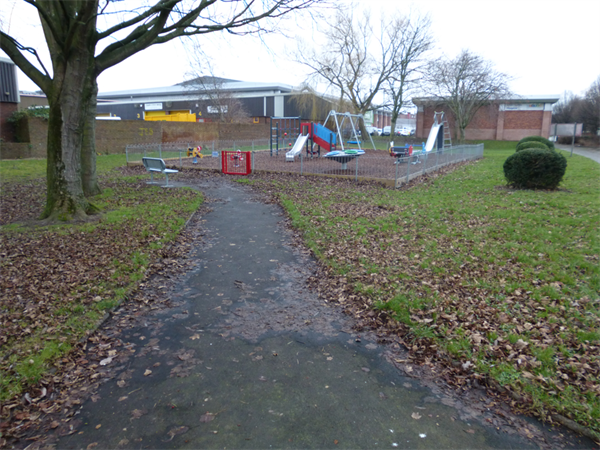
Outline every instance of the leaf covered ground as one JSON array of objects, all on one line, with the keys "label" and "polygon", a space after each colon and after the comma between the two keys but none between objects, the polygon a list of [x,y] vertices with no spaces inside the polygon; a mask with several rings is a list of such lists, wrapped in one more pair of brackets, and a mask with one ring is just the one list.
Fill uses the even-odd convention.
[{"label": "leaf covered ground", "polygon": [[259,179],[247,181],[277,197],[322,265],[321,274],[313,279],[313,285],[327,300],[341,304],[364,327],[378,329],[383,340],[402,340],[416,362],[434,367],[452,384],[464,387],[486,385],[507,396],[517,409],[571,426],[587,428],[597,441],[600,428],[600,291],[598,226],[600,215],[600,166],[583,158],[572,158],[562,188],[557,191],[519,191],[506,189],[501,167],[509,151],[487,152],[485,160],[395,191],[372,184],[357,184],[321,178]]},{"label": "leaf covered ground", "polygon": [[42,180],[35,179],[20,183],[3,183],[2,196],[0,267],[2,272],[0,283],[0,401],[6,402],[43,378],[51,367],[72,349],[103,317],[106,313],[129,296],[143,278],[148,276],[161,260],[169,257],[171,244],[193,212],[197,210],[203,198],[197,192],[186,189],[164,189],[141,182],[134,178],[112,178],[103,181],[104,193],[93,199],[105,212],[92,222],[73,225],[41,226],[34,220],[42,209],[45,191]]},{"label": "leaf covered ground", "polygon": [[[275,198],[284,206],[306,245],[320,261],[319,275],[310,281],[328,302],[336,302],[357,319],[358,327],[376,329],[382,341],[402,342],[410,351],[412,361],[434,368],[446,381],[460,387],[487,386],[513,403],[514,408],[596,433],[600,432],[600,295],[598,224],[600,169],[584,158],[570,158],[564,185],[555,193],[507,190],[500,169],[509,152],[487,150],[485,160],[446,170],[394,191],[371,183],[356,184],[332,179],[259,174],[243,180]],[[79,354],[71,350],[110,308],[125,299],[155,271],[184,256],[185,247],[170,246],[190,214],[198,208],[202,198],[194,191],[153,187],[123,173],[103,180],[104,194],[94,201],[106,211],[99,221],[73,226],[40,227],[32,224],[44,205],[44,181],[32,178],[2,184],[0,312],[0,383],[2,410],[1,430],[20,422],[14,400],[26,386],[37,386],[30,396],[39,405],[52,384],[49,369],[76,380]]]}]

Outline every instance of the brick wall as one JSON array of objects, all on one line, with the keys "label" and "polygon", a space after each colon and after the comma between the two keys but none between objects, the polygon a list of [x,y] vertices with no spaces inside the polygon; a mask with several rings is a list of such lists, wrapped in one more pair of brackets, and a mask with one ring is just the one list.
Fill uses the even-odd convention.
[{"label": "brick wall", "polygon": [[[204,142],[216,140],[241,140],[268,139],[270,135],[270,127],[268,123],[258,124],[230,124],[208,123],[164,122],[156,122],[132,120],[128,121],[96,121],[96,149],[99,154],[124,154],[127,145],[166,142]],[[46,156],[47,126],[47,121],[37,118],[29,118],[28,125],[29,143],[22,145],[12,145],[6,147],[6,152],[0,151],[0,158],[11,159]]]},{"label": "brick wall", "polygon": [[0,137],[3,141],[8,142],[12,142],[15,140],[14,129],[13,125],[7,121],[8,117],[14,112],[18,110],[18,103],[6,103],[2,102],[4,103],[0,103]]},{"label": "brick wall", "polygon": [[[465,130],[465,140],[519,140],[526,136],[537,135],[548,137],[550,132],[550,126],[552,115],[551,111],[534,110],[530,111],[500,111],[498,104],[491,104],[480,109]],[[456,140],[453,114],[444,105],[425,105],[418,110],[416,138],[426,139],[433,124],[434,112],[445,111],[445,116],[449,123],[452,139]]]}]

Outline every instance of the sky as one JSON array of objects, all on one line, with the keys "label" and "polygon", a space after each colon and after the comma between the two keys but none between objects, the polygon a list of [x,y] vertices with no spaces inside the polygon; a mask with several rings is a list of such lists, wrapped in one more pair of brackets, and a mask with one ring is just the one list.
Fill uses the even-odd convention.
[{"label": "sky", "polygon": [[[357,3],[357,8],[367,7],[376,22],[382,13],[388,15],[393,12],[406,13],[412,9],[422,14],[430,14],[435,48],[430,55],[454,58],[463,49],[467,49],[494,63],[497,70],[513,77],[510,87],[517,95],[561,95],[567,91],[582,95],[600,75],[600,25],[600,0],[432,0],[407,1],[401,0],[364,0]],[[244,81],[282,83],[297,86],[307,78],[310,70],[288,57],[289,51],[296,48],[296,40],[303,40],[313,45],[323,45],[328,26],[326,19],[316,20],[308,15],[292,17],[280,26],[281,33],[272,33],[261,38],[211,34],[202,36],[197,42],[204,54],[199,59],[209,61],[214,75]],[[189,39],[154,46],[105,71],[98,79],[100,92],[169,86],[190,78],[193,47]],[[38,18],[32,7],[24,5],[21,0],[2,0],[0,15],[3,31],[7,31],[25,45],[44,51],[45,44]],[[19,90],[39,89],[23,74],[19,72]]]}]

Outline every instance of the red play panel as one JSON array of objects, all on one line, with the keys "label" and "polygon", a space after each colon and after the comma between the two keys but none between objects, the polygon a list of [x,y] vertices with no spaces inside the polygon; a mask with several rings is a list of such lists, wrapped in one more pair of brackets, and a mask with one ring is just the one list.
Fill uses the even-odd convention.
[{"label": "red play panel", "polygon": [[251,173],[251,152],[243,152],[239,151],[222,151],[222,173],[226,174],[243,175],[247,175]]}]

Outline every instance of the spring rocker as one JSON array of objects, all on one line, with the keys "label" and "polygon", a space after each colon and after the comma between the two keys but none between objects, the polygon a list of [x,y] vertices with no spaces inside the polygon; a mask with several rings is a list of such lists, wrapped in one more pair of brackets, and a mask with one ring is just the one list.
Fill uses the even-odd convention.
[{"label": "spring rocker", "polygon": [[196,164],[198,163],[197,158],[200,157],[201,159],[205,156],[200,152],[202,152],[202,148],[201,146],[197,146],[196,148],[189,147],[187,150],[187,155],[188,157],[193,156],[193,163]]}]

